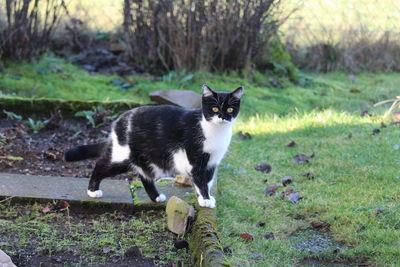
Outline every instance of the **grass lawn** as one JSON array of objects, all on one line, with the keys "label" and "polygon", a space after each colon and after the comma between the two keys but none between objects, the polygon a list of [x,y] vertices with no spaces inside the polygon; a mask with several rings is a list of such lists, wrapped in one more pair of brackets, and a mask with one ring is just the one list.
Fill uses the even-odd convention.
[{"label": "grass lawn", "polygon": [[[255,73],[243,78],[237,73],[218,75],[203,73],[172,73],[160,78],[130,77],[125,79],[133,84],[131,88],[122,90],[112,82],[116,77],[89,74],[59,59],[47,56],[35,64],[7,64],[4,72],[0,74],[0,90],[3,95],[17,95],[25,97],[42,97],[107,101],[124,99],[149,104],[147,93],[153,90],[168,89],[188,89],[198,91],[202,82],[220,90],[231,90],[241,85],[245,86],[241,115],[235,127],[235,133],[230,150],[218,172],[218,221],[223,243],[234,266],[292,266],[307,258],[388,265],[400,262],[400,222],[399,193],[400,133],[399,124],[391,125],[387,122],[387,128],[380,128],[382,110],[388,106],[370,109],[372,116],[362,117],[361,113],[375,103],[398,95],[399,74],[361,74],[349,77],[346,73],[308,74],[309,79],[304,87],[293,85],[282,79],[283,88],[272,88],[268,76]],[[311,253],[304,246],[315,233],[333,244]],[[292,176],[293,184],[278,189],[274,196],[264,196],[264,188],[274,184],[281,184],[280,179],[285,176]],[[305,197],[295,204],[281,197],[281,193],[289,188],[297,191]],[[267,174],[255,171],[254,166],[265,161],[272,165],[272,172]],[[314,151],[315,155],[308,163],[296,164],[292,158],[298,154],[311,155]],[[243,141],[237,134],[238,130],[251,133],[252,139]],[[238,236],[246,231],[255,239],[251,243]],[[321,230],[304,231],[319,223],[324,225]],[[272,232],[275,238],[267,240],[262,236],[267,232]],[[316,174],[313,180],[302,175],[308,172]],[[285,145],[294,140],[298,144],[292,148]],[[257,225],[261,222],[266,224],[261,227]]]}]

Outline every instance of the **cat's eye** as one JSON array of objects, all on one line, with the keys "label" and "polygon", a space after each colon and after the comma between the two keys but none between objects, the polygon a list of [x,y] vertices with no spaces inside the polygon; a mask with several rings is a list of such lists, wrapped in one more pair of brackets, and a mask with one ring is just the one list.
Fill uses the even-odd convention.
[{"label": "cat's eye", "polygon": [[219,108],[217,107],[213,107],[212,110],[214,112],[218,112],[219,110]]},{"label": "cat's eye", "polygon": [[227,112],[230,113],[234,112],[233,111],[233,108],[227,108]]}]

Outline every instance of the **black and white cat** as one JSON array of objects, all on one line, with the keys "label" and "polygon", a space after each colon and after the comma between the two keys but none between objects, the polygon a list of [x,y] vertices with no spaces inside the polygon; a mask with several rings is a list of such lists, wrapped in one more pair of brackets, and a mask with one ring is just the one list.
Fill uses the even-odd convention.
[{"label": "black and white cat", "polygon": [[100,198],[103,194],[99,187],[102,179],[132,170],[139,176],[147,193],[152,201],[161,202],[166,201],[166,196],[158,192],[155,186],[154,181],[161,177],[179,174],[192,178],[197,195],[199,205],[203,207],[215,208],[215,199],[210,194],[210,189],[215,179],[215,171],[228,149],[232,135],[232,125],[239,112],[240,106],[240,100],[244,89],[240,87],[231,92],[218,92],[214,91],[206,85],[203,85],[202,108],[198,109],[186,109],[173,106],[143,106],[127,111],[112,123],[111,131],[108,140],[103,143],[81,146],[68,150],[65,154],[65,161],[76,161],[91,158],[98,158],[90,179],[87,193],[90,197]]}]

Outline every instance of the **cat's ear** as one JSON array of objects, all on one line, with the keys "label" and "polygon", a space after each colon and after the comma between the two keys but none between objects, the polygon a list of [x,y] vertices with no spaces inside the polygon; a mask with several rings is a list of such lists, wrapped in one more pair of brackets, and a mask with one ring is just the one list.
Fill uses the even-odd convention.
[{"label": "cat's ear", "polygon": [[213,96],[214,92],[214,91],[205,84],[202,87],[202,92],[203,90],[202,96],[204,97],[208,97]]},{"label": "cat's ear", "polygon": [[244,92],[244,89],[241,85],[240,87],[232,91],[230,94],[234,97],[238,99],[240,99]]}]

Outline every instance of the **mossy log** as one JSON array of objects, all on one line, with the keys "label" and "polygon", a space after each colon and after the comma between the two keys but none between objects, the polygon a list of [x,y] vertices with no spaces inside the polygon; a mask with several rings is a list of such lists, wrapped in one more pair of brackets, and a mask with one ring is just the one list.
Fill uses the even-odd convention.
[{"label": "mossy log", "polygon": [[193,266],[209,267],[230,266],[231,265],[224,255],[222,246],[221,246],[218,235],[216,225],[216,210],[208,208],[199,208],[196,219],[192,227],[191,232],[189,238],[189,247]]},{"label": "mossy log", "polygon": [[94,101],[68,100],[55,99],[14,97],[2,96],[0,99],[0,116],[5,116],[2,110],[10,111],[20,115],[32,117],[37,116],[48,116],[59,109],[64,117],[73,117],[77,111],[90,110],[97,106],[101,106],[112,113],[114,112],[125,111],[140,105],[136,103],[127,101],[114,101],[110,102]]}]

